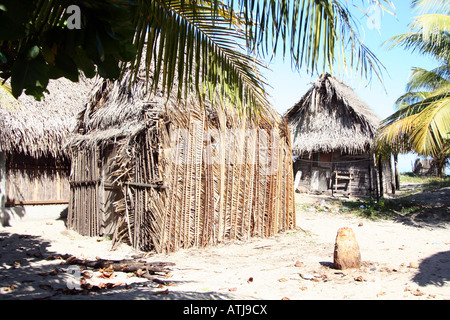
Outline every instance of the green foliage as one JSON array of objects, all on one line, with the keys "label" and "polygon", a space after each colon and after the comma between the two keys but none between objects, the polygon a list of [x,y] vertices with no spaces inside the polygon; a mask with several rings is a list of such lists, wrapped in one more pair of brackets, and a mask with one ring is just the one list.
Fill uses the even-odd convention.
[{"label": "green foliage", "polygon": [[391,219],[414,212],[422,209],[421,205],[412,201],[400,199],[380,199],[378,202],[373,199],[369,199],[365,200],[347,201],[342,201],[342,204],[350,209],[354,213],[361,216],[372,220],[383,219]]},{"label": "green foliage", "polygon": [[446,187],[450,186],[450,177],[425,177],[416,175],[412,173],[407,173],[400,176],[401,183],[413,183],[417,184],[413,190],[402,192],[402,195],[396,198],[388,199],[381,199],[377,202],[374,198],[361,199],[353,201],[342,201],[342,205],[350,209],[351,212],[355,214],[372,220],[381,219],[395,219],[404,216],[429,210],[430,205],[415,200],[411,195],[426,192],[434,192]]},{"label": "green foliage", "polygon": [[[168,91],[178,82],[178,96],[194,93],[201,97],[207,94],[211,98],[224,99],[240,111],[249,115],[261,113],[269,104],[265,91],[265,81],[259,71],[264,66],[259,57],[273,56],[281,46],[284,55],[289,52],[293,66],[299,70],[305,66],[310,73],[318,72],[319,65],[323,66],[322,70],[359,71],[362,76],[369,77],[373,71],[381,79],[382,64],[364,44],[359,37],[358,29],[360,22],[353,18],[350,9],[354,6],[362,12],[365,10],[346,0],[235,0],[210,0],[200,1],[178,0],[19,0],[1,0],[0,5],[0,78],[11,79],[12,91],[16,98],[24,91],[39,99],[43,97],[49,79],[64,77],[76,81],[81,70],[88,78],[98,73],[104,78],[115,79],[121,76],[126,62],[131,62],[131,67],[136,76],[141,60],[145,61],[147,81]],[[77,5],[81,11],[81,29],[68,29],[66,10],[69,5]],[[386,11],[393,6],[390,0],[369,0],[367,5],[375,5]]]},{"label": "green foliage", "polygon": [[431,70],[427,70],[420,68],[413,68],[408,84],[406,88],[407,92],[399,98],[396,103],[397,111],[383,121],[380,134],[377,139],[379,145],[387,144],[394,148],[399,145],[403,146],[402,151],[413,151],[426,156],[431,155],[438,164],[438,169],[441,171],[450,154],[450,53],[450,6],[448,1],[422,0],[414,0],[413,7],[429,13],[415,17],[410,26],[410,32],[396,36],[389,40],[391,47],[401,46],[408,50],[432,57],[439,63],[438,67]]},{"label": "green foliage", "polygon": [[437,177],[423,176],[418,175],[413,173],[405,173],[399,176],[402,183],[413,183],[420,184],[416,187],[420,190],[424,191],[428,191],[437,189],[450,186],[450,176]]},{"label": "green foliage", "polygon": [[[93,77],[97,72],[105,78],[116,79],[120,74],[120,61],[130,61],[135,55],[136,51],[132,43],[134,28],[132,21],[135,14],[136,6],[133,2],[124,0],[110,1],[105,0],[95,1],[77,1],[55,0],[51,1],[15,0],[1,1],[0,8],[0,55],[2,62],[0,69],[0,77],[4,79],[11,78],[12,93],[17,98],[24,89],[26,94],[34,95],[38,100],[42,98],[49,80],[61,77],[65,77],[73,81],[78,81],[80,69],[87,77]],[[74,2],[81,9],[81,29],[69,29],[66,24],[67,15],[65,13],[66,8]]]},{"label": "green foliage", "polygon": [[428,183],[431,178],[430,177],[418,175],[411,172],[406,173],[400,174],[400,181],[403,183]]}]

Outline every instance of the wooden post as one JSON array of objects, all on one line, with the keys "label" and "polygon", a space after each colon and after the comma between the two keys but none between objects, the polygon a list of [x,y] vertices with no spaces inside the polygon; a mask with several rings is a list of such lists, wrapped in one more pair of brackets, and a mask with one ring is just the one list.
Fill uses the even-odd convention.
[{"label": "wooden post", "polygon": [[6,200],[6,156],[4,152],[0,152],[0,216],[2,216],[5,208]]},{"label": "wooden post", "polygon": [[383,175],[383,169],[381,155],[378,160],[378,166],[379,184],[379,196],[381,199],[384,195]]},{"label": "wooden post", "polygon": [[337,189],[338,177],[338,173],[336,170],[334,173],[334,189],[335,193],[337,193]]},{"label": "wooden post", "polygon": [[373,155],[372,164],[372,170],[371,174],[373,178],[373,182],[372,182],[374,187],[376,199],[377,199],[377,203],[379,200],[379,189],[378,178],[376,161],[376,157],[377,156]]},{"label": "wooden post", "polygon": [[400,182],[398,166],[398,153],[396,152],[394,153],[393,154],[394,161],[395,179],[395,190],[400,190]]}]

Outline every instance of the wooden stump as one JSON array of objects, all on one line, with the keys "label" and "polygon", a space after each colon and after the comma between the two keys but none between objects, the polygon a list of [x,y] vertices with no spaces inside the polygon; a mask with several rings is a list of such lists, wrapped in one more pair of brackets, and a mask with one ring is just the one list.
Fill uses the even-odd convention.
[{"label": "wooden stump", "polygon": [[334,268],[341,270],[351,268],[360,268],[361,262],[361,258],[358,244],[354,233],[352,229],[347,227],[339,229],[337,233],[334,252]]}]

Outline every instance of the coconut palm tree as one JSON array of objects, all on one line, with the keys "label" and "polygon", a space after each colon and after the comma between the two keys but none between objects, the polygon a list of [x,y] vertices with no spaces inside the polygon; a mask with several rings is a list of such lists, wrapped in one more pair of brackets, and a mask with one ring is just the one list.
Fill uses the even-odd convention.
[{"label": "coconut palm tree", "polygon": [[[360,72],[363,77],[370,78],[373,72],[380,79],[383,65],[363,43],[358,34],[359,22],[355,20],[351,12],[353,8],[365,11],[348,0],[139,0],[133,2],[126,0],[73,1],[81,10],[81,28],[77,30],[67,30],[67,0],[9,1],[0,7],[0,14],[11,31],[7,33],[0,22],[0,58],[5,66],[0,70],[4,79],[11,77],[12,91],[16,97],[25,89],[27,93],[41,97],[49,78],[64,76],[74,80],[78,79],[78,69],[91,76],[96,71],[105,77],[116,78],[120,75],[117,63],[122,61],[129,62],[134,70],[138,70],[141,62],[145,63],[148,71],[147,80],[171,91],[174,82],[178,83],[178,93],[194,92],[199,95],[207,93],[211,96],[225,97],[235,105],[251,106],[253,114],[268,104],[264,89],[265,82],[259,71],[263,64],[259,58],[270,57],[281,49],[284,54],[288,53],[294,66],[298,69],[305,67],[308,72],[316,72],[320,66],[333,72],[336,66]],[[368,5],[374,4],[386,11],[393,6],[389,0],[369,0]]]},{"label": "coconut palm tree", "polygon": [[435,9],[438,13],[426,14],[417,17],[411,27],[411,33],[402,34],[391,39],[391,48],[395,46],[402,46],[413,51],[417,50],[421,54],[431,56],[439,62],[439,66],[431,70],[427,70],[420,68],[413,68],[405,93],[396,102],[397,111],[384,120],[378,140],[391,145],[402,143],[408,146],[408,150],[414,151],[421,155],[432,156],[437,163],[440,173],[449,155],[450,123],[450,3],[442,0],[436,1],[421,1],[413,1],[413,7],[425,10]]}]

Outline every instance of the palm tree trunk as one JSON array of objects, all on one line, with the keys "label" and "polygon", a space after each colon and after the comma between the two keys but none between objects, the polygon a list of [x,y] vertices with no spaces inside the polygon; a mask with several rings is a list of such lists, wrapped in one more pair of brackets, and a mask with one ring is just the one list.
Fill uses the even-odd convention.
[{"label": "palm tree trunk", "polygon": [[439,157],[436,157],[434,160],[434,161],[436,165],[436,175],[439,177],[443,177],[444,175],[444,168],[446,160],[446,156],[444,155],[439,155]]},{"label": "palm tree trunk", "polygon": [[394,162],[394,167],[395,185],[395,190],[400,190],[400,182],[398,166],[398,154],[396,151],[394,154],[393,152]]},{"label": "palm tree trunk", "polygon": [[379,157],[378,162],[378,166],[379,184],[379,197],[382,198],[384,197],[384,193],[383,178],[383,174],[382,172],[383,170],[381,157]]}]

